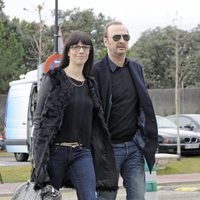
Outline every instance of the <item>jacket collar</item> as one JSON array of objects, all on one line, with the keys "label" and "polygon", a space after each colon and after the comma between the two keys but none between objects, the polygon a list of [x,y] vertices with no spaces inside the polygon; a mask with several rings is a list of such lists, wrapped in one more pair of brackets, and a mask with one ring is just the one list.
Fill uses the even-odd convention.
[{"label": "jacket collar", "polygon": [[[115,72],[117,68],[118,68],[120,67],[113,62],[111,60],[108,56],[108,54],[104,57],[103,62],[106,62],[109,68],[112,72]],[[124,66],[128,66],[129,62],[128,58],[125,58],[125,61],[123,66],[126,67]]]}]

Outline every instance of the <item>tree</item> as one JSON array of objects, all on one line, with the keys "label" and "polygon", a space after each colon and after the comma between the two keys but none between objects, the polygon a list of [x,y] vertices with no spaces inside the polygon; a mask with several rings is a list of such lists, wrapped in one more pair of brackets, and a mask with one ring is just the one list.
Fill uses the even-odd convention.
[{"label": "tree", "polygon": [[[200,25],[199,25],[195,28],[194,28],[188,36],[187,38],[187,42],[185,43],[184,50],[185,51],[187,52],[187,56],[184,55],[184,62],[181,67],[183,76],[182,77],[182,84],[184,87],[199,86],[200,86],[200,69],[199,71],[200,65]],[[183,71],[184,69],[184,73],[183,75]]]},{"label": "tree", "polygon": [[[18,79],[18,75],[37,68],[39,58],[38,54],[40,51],[40,55],[41,63],[45,61],[47,57],[53,53],[54,45],[53,38],[54,40],[54,26],[48,27],[40,19],[40,23],[30,23],[23,20],[22,21],[17,18],[10,20],[3,12],[4,4],[2,0],[0,0],[0,20],[1,24],[0,31],[0,42],[1,46],[0,49],[1,55],[0,55],[1,80],[0,92],[5,92],[8,88],[8,82],[14,79]],[[59,11],[59,19],[63,20],[62,26],[63,38],[67,37],[71,31],[76,30],[81,30],[90,33],[93,41],[96,54],[95,57],[96,59],[103,56],[105,52],[102,35],[103,35],[103,26],[110,18],[106,19],[102,13],[95,16],[92,9],[82,11],[78,8],[72,9],[74,10]],[[11,55],[16,55],[14,60]],[[13,53],[13,48],[15,50]],[[3,66],[8,66],[6,68]]]},{"label": "tree", "polygon": [[170,30],[172,29],[168,28],[165,30],[161,30],[159,27],[154,30],[148,30],[144,32],[140,38],[132,48],[129,54],[131,57],[139,61],[142,65],[144,69],[144,74],[148,83],[149,88],[159,88],[168,87],[170,83],[174,83],[174,77],[172,76],[171,69],[169,66],[175,66],[174,64],[174,60],[171,60],[172,57],[174,57],[174,42],[170,37],[169,39],[169,34],[172,35]]},{"label": "tree", "polygon": [[2,13],[4,7],[4,3],[3,0],[0,0],[0,12]]},{"label": "tree", "polygon": [[1,93],[5,93],[8,89],[8,84],[11,80],[18,79],[19,74],[23,72],[24,71],[22,67],[24,50],[23,49],[22,45],[17,41],[15,33],[11,32],[12,33],[6,33],[4,25],[1,21],[0,24],[0,72],[1,70],[0,77],[0,91]]},{"label": "tree", "polygon": [[71,32],[75,30],[79,30],[87,32],[91,35],[93,42],[96,54],[95,58],[98,59],[100,54],[102,53],[102,49],[104,48],[103,39],[103,28],[106,23],[112,19],[110,17],[106,18],[101,12],[97,15],[94,14],[93,9],[87,9],[82,11],[81,12],[79,8],[75,8],[71,10],[61,11],[59,11],[59,18],[61,22],[62,20],[62,28],[63,38],[67,38],[70,33]]},{"label": "tree", "polygon": [[42,26],[41,34],[42,34],[41,44],[39,40],[40,36],[40,23],[36,23],[34,22],[30,23],[23,20],[21,22],[19,19],[15,18],[12,21],[12,25],[15,30],[17,33],[18,38],[22,44],[25,51],[24,58],[23,66],[28,71],[35,69],[36,69],[39,62],[39,46],[41,45],[41,57],[41,61],[44,62],[49,55],[53,52],[53,33],[51,33],[51,29],[45,25],[43,23]]},{"label": "tree", "polygon": [[197,43],[197,39],[199,35],[196,31],[192,33],[178,29],[178,30],[174,27],[169,26],[162,29],[158,27],[153,30],[149,30],[145,31],[136,43],[132,47],[129,54],[132,58],[136,60],[143,65],[144,73],[149,88],[174,88],[175,84],[175,57],[176,31],[180,32],[179,33],[180,48],[179,52],[180,62],[180,82],[184,83],[185,87],[193,86],[197,84],[197,80],[199,80],[199,76],[197,76],[197,58],[199,54],[196,49],[199,47],[199,43]]}]

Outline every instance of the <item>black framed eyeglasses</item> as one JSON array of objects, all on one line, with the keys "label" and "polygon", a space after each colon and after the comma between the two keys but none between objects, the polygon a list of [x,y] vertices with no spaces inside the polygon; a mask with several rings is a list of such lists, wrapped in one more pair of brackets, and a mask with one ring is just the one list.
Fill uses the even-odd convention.
[{"label": "black framed eyeglasses", "polygon": [[71,45],[70,48],[76,52],[78,52],[82,49],[84,51],[89,52],[89,51],[91,47],[90,45]]},{"label": "black framed eyeglasses", "polygon": [[122,35],[115,35],[112,37],[113,41],[117,42],[118,41],[122,38],[120,37],[123,37],[124,41],[129,41],[130,39],[130,35],[126,34]]}]

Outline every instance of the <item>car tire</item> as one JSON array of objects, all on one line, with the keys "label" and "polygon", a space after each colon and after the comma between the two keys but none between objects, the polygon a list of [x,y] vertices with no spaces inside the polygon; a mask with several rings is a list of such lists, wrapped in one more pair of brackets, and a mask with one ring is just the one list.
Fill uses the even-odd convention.
[{"label": "car tire", "polygon": [[14,153],[16,161],[19,162],[27,161],[29,156],[29,154],[25,153]]}]

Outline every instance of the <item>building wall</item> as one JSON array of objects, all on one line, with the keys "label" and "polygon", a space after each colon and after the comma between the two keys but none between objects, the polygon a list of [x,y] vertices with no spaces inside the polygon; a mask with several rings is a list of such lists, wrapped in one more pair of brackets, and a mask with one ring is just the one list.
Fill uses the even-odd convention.
[{"label": "building wall", "polygon": [[[149,90],[149,93],[150,95],[154,106],[155,112],[157,115],[161,115],[163,116],[168,115],[175,114],[176,110],[175,105],[175,93],[174,89],[152,89],[154,90]],[[200,112],[200,88],[188,88],[186,89],[181,89],[180,92],[180,113],[186,114],[187,113],[199,114]]]}]

